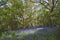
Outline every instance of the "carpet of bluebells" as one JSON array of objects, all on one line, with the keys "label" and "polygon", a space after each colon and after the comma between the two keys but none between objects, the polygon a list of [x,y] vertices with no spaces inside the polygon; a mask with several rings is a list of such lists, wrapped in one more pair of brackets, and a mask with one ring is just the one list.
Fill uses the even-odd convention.
[{"label": "carpet of bluebells", "polygon": [[37,26],[39,27],[34,27],[22,29],[12,30],[13,31],[9,30],[1,33],[3,34],[0,36],[0,40],[56,40],[56,34],[58,27],[52,27],[54,28],[48,27],[41,27]]}]

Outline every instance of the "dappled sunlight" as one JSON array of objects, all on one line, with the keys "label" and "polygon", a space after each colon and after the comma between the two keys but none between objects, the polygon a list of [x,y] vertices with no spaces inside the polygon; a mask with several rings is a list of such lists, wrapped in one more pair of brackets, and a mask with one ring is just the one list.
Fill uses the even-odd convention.
[{"label": "dappled sunlight", "polygon": [[15,33],[19,35],[19,34],[23,35],[24,33],[26,35],[33,34],[39,30],[43,30],[45,28],[35,28],[37,29],[31,29],[22,31],[19,33]]}]

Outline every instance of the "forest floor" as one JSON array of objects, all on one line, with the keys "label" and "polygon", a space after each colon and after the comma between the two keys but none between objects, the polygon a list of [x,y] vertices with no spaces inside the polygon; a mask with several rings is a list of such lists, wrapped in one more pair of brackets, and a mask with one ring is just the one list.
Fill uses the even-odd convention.
[{"label": "forest floor", "polygon": [[0,40],[57,40],[55,39],[56,37],[56,33],[58,28],[54,27],[53,28],[47,27],[34,27],[32,28],[21,29],[10,31],[12,30],[7,31],[3,34],[2,35],[0,38]]}]

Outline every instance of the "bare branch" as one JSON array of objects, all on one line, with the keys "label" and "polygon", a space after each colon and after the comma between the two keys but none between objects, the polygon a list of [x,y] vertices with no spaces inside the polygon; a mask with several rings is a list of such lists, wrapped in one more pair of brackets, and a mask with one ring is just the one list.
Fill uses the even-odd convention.
[{"label": "bare branch", "polygon": [[47,6],[43,3],[39,3],[42,4],[46,9],[50,10],[51,9],[47,7],[49,6]]},{"label": "bare branch", "polygon": [[54,4],[54,0],[52,0],[52,5],[50,11],[51,12],[53,12],[54,6],[55,8]]}]

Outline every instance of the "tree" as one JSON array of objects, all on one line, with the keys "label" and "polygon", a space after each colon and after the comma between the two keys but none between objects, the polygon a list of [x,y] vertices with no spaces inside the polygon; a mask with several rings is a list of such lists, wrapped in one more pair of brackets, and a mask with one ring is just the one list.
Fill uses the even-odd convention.
[{"label": "tree", "polygon": [[[9,7],[5,6],[7,7],[0,8],[0,12],[1,10],[0,15],[0,25],[1,29],[7,30],[5,29],[9,30],[7,29],[13,29],[22,28],[36,26],[53,26],[57,24],[59,24],[59,22],[57,22],[57,21],[59,17],[55,17],[58,15],[59,15],[59,12],[56,16],[55,10],[57,10],[56,6],[57,8],[57,1],[55,0],[50,0],[52,1],[48,0],[47,1],[41,0],[40,1],[34,0],[30,0],[26,1],[28,0],[21,1],[23,0],[18,1],[20,0],[9,0],[5,2],[7,2],[9,2],[7,4],[11,3],[11,5]],[[3,3],[5,3],[3,2],[1,2]],[[36,3],[36,1],[37,1],[37,2]],[[54,16],[53,17],[53,15],[54,15]],[[5,4],[4,4],[4,5],[5,5]]]}]

